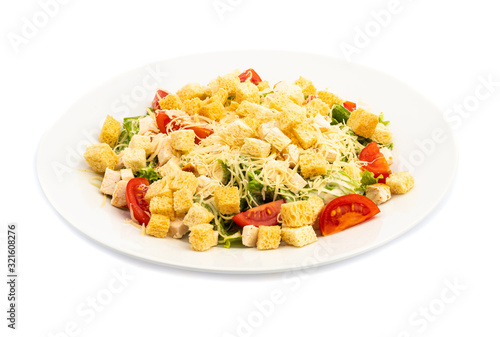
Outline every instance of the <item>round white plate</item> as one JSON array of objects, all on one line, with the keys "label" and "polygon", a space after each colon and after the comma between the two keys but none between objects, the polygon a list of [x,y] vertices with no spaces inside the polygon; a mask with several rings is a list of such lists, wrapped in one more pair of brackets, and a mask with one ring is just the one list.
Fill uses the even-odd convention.
[{"label": "round white plate", "polygon": [[[453,181],[457,165],[457,150],[451,129],[443,119],[441,111],[431,102],[407,85],[392,77],[375,70],[330,57],[294,52],[259,51],[242,51],[201,54],[162,61],[133,70],[116,77],[90,91],[77,101],[45,135],[40,143],[37,161],[38,177],[44,193],[57,212],[70,224],[89,237],[104,245],[126,254],[165,265],[196,270],[239,273],[277,272],[326,264],[360,254],[393,240],[417,224],[439,204]],[[367,102],[374,113],[384,112],[394,133],[395,151],[395,162],[392,166],[393,171],[408,169],[415,175],[416,187],[407,194],[398,196],[381,206],[381,213],[368,222],[328,237],[319,237],[318,242],[302,248],[286,246],[270,251],[241,248],[227,249],[218,246],[204,253],[192,251],[187,240],[161,239],[141,235],[139,230],[124,222],[129,212],[112,207],[108,200],[103,207],[103,197],[88,179],[97,174],[84,171],[89,169],[82,156],[87,144],[96,143],[102,121],[108,113],[120,121],[123,117],[143,114],[145,107],[149,106],[156,89],[163,88],[174,92],[188,82],[208,83],[210,79],[237,68],[244,70],[251,67],[272,84],[282,80],[295,81],[300,75],[312,80],[318,89],[330,88],[346,100]]]}]

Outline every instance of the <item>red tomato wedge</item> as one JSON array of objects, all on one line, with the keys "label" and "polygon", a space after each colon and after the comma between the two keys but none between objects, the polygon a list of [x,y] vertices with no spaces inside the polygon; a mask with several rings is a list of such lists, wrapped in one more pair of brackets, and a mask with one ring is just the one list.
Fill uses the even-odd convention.
[{"label": "red tomato wedge", "polygon": [[149,183],[148,179],[144,178],[133,178],[127,183],[126,192],[126,196],[127,206],[130,211],[132,219],[136,220],[141,226],[143,224],[147,226],[150,220],[149,204],[145,198],[146,193],[149,187]]},{"label": "red tomato wedge", "polygon": [[[165,110],[160,110],[156,111],[156,120],[158,127],[162,133],[167,133],[167,128],[168,124],[172,122],[175,117],[176,116],[171,116],[167,114]],[[171,127],[172,131],[175,131],[181,128],[181,124],[179,121],[175,121],[170,127]]]},{"label": "red tomato wedge", "polygon": [[352,112],[352,111],[356,110],[356,103],[348,101],[345,101],[343,104],[344,107],[348,110]]},{"label": "red tomato wedge", "polygon": [[169,93],[170,92],[160,89],[158,89],[152,102],[152,108],[155,110],[160,109],[159,100],[162,98],[166,97]]},{"label": "red tomato wedge", "polygon": [[281,206],[286,200],[282,199],[255,207],[243,212],[236,215],[232,218],[236,224],[242,227],[249,225],[260,226],[273,226],[278,224],[278,216],[280,212]]},{"label": "red tomato wedge", "polygon": [[391,173],[390,168],[385,158],[382,153],[381,153],[377,144],[374,140],[364,148],[361,152],[359,156],[359,160],[368,162],[367,166],[364,166],[363,168],[373,173],[375,178],[380,177],[378,176],[383,175],[383,179],[379,179],[379,183],[385,183],[386,179]]},{"label": "red tomato wedge", "polygon": [[206,138],[215,132],[213,130],[202,127],[194,126],[189,126],[191,127],[186,127],[186,129],[190,129],[194,131],[196,136],[195,141],[196,144],[199,144],[200,140]]},{"label": "red tomato wedge", "polygon": [[308,95],[306,100],[305,100],[304,104],[307,104],[313,100],[319,97],[315,95]]},{"label": "red tomato wedge", "polygon": [[245,82],[249,79],[253,84],[258,85],[262,80],[258,74],[256,73],[254,69],[250,68],[251,69],[248,69],[239,75],[240,81],[241,83]]},{"label": "red tomato wedge", "polygon": [[174,131],[181,129],[181,128],[193,130],[196,136],[195,143],[198,144],[203,139],[211,135],[214,131],[210,129],[206,128],[202,126],[192,126],[184,127],[182,121],[178,120],[173,120],[177,117],[168,115],[165,110],[157,110],[156,113],[156,121],[160,132],[167,134],[167,127],[169,127],[169,130]]},{"label": "red tomato wedge", "polygon": [[339,232],[363,222],[379,213],[380,211],[376,204],[368,198],[361,195],[353,194],[337,197],[327,204],[320,216],[320,228],[322,235],[327,236]]}]

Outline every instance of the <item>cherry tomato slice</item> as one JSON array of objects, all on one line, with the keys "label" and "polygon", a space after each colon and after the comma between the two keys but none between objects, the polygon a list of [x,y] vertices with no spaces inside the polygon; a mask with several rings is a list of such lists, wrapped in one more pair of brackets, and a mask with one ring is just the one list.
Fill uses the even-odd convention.
[{"label": "cherry tomato slice", "polygon": [[246,211],[233,216],[233,221],[237,224],[242,227],[249,225],[260,226],[273,226],[278,224],[278,216],[280,212],[281,206],[286,201],[283,199],[261,205],[250,209]]},{"label": "cherry tomato slice", "polygon": [[156,93],[152,102],[152,108],[155,110],[160,109],[159,100],[162,98],[166,97],[169,93],[168,91],[160,89],[158,89]]},{"label": "cherry tomato slice", "polygon": [[[173,131],[179,130],[184,127],[182,121],[177,120],[173,121],[177,116],[171,116],[167,114],[165,110],[156,110],[156,121],[160,132],[167,134],[167,129]],[[189,129],[194,131],[196,136],[195,141],[196,144],[199,144],[200,141],[214,133],[214,131],[210,129],[206,128],[202,126],[188,126],[184,129]]]},{"label": "cherry tomato slice", "polygon": [[147,226],[150,220],[149,204],[145,198],[145,195],[149,187],[149,183],[148,179],[144,178],[133,178],[127,183],[126,192],[126,196],[127,206],[130,211],[132,219],[136,220],[139,224],[143,224]]},{"label": "cherry tomato slice", "polygon": [[361,152],[359,156],[359,160],[368,162],[367,166],[364,166],[363,168],[373,173],[375,178],[380,177],[378,176],[383,175],[383,179],[379,179],[379,183],[385,183],[386,179],[391,173],[390,168],[385,158],[382,153],[381,153],[377,144],[374,140],[364,148]]},{"label": "cherry tomato slice", "polygon": [[351,112],[355,110],[356,110],[356,103],[348,101],[345,101],[343,104],[344,107]]},{"label": "cherry tomato slice", "polygon": [[[171,116],[167,114],[165,110],[159,110],[157,111],[156,112],[156,120],[158,127],[162,133],[167,133],[167,126],[172,122],[175,117],[176,116]],[[170,127],[172,131],[175,131],[181,128],[181,124],[179,121],[175,121]]]},{"label": "cherry tomato slice", "polygon": [[326,205],[320,216],[320,228],[322,235],[327,236],[339,232],[363,222],[379,213],[380,211],[376,204],[368,198],[361,195],[353,194],[339,197],[334,199]]},{"label": "cherry tomato slice", "polygon": [[240,81],[241,83],[245,82],[249,79],[253,84],[258,85],[262,80],[258,74],[256,73],[254,69],[250,68],[251,69],[248,69],[239,75]]},{"label": "cherry tomato slice", "polygon": [[195,140],[195,144],[199,144],[201,140],[202,139],[206,138],[212,134],[214,133],[214,131],[210,129],[202,127],[194,126],[190,126],[192,127],[188,127],[185,129],[190,129],[194,131],[196,136]]}]

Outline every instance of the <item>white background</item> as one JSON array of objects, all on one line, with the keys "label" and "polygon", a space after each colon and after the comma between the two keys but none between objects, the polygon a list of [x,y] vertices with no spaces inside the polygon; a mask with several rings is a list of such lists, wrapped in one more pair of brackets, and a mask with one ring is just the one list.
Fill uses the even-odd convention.
[{"label": "white background", "polygon": [[[367,46],[361,46],[351,60],[387,72],[412,85],[445,110],[472,100],[481,78],[500,81],[500,60],[498,7],[491,1],[400,1],[399,11],[377,33],[373,13],[389,8],[389,1],[307,1],[222,0],[231,7],[221,15],[215,9],[213,0],[128,2],[122,1],[71,1],[61,5],[46,24],[15,48],[8,39],[15,34],[21,36],[25,18],[30,21],[42,10],[37,0],[2,1],[0,12],[1,31],[1,147],[2,205],[0,270],[6,275],[6,229],[9,222],[17,223],[19,230],[18,330],[6,329],[7,289],[3,276],[0,296],[2,336],[266,336],[270,335],[367,336],[492,336],[500,334],[498,322],[500,295],[498,265],[500,228],[498,218],[498,159],[496,143],[499,122],[500,88],[497,84],[490,98],[478,100],[478,107],[463,116],[452,114],[460,153],[460,164],[456,181],[443,203],[425,221],[395,241],[369,253],[338,263],[296,275],[276,274],[245,276],[189,272],[148,264],[110,251],[81,236],[59,217],[44,198],[36,178],[35,159],[38,143],[45,130],[61,116],[72,102],[94,86],[122,72],[153,61],[199,52],[241,49],[270,49],[308,51],[344,58],[341,43],[353,44],[358,29],[373,28]],[[86,301],[96,296],[107,301],[91,310]],[[284,294],[279,304],[266,305],[277,290]],[[116,273],[125,273],[130,280],[115,284]],[[262,315],[254,302],[263,303],[267,316]],[[110,284],[116,290],[111,299],[106,298]],[[448,283],[460,284],[454,293],[448,290]],[[426,319],[421,310],[431,310]],[[243,322],[254,324],[245,330]],[[444,304],[442,294],[449,298]]]}]

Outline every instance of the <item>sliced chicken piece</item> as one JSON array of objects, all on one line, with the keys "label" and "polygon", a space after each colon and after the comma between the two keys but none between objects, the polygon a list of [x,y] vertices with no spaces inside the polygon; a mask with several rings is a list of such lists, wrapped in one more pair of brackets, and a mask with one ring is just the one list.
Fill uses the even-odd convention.
[{"label": "sliced chicken piece", "polygon": [[128,182],[129,181],[122,180],[117,183],[117,184],[112,196],[111,205],[118,207],[123,208],[127,207],[126,194],[126,189]]},{"label": "sliced chicken piece", "polygon": [[112,195],[116,187],[116,184],[121,180],[121,176],[120,171],[115,171],[108,168],[106,168],[105,174],[100,188],[100,192],[107,195]]}]

